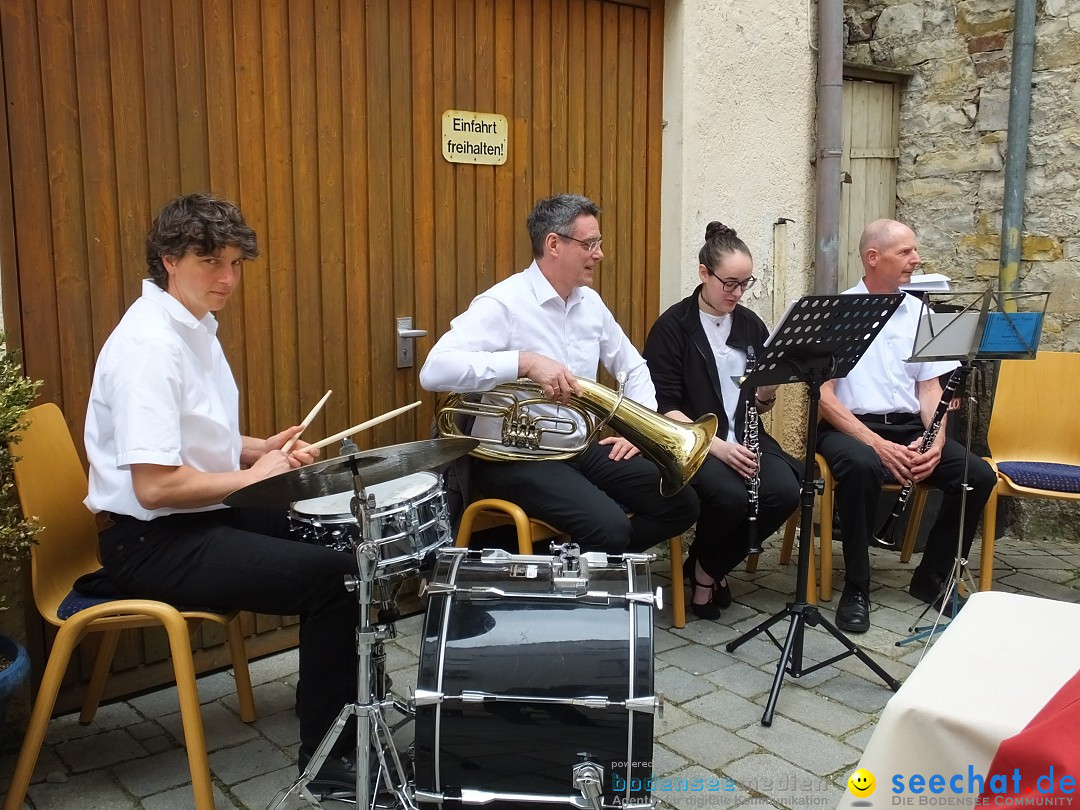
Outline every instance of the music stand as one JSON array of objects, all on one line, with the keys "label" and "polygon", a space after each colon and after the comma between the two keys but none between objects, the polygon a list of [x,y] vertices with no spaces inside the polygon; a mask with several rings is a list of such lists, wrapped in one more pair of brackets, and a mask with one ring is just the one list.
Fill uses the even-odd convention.
[{"label": "music stand", "polygon": [[[814,468],[820,386],[829,379],[847,376],[901,302],[902,294],[880,295],[847,294],[830,296],[806,296],[792,304],[767,341],[753,370],[744,379],[742,383],[753,386],[805,382],[808,390],[807,437],[801,491],[799,548],[795,600],[773,616],[725,646],[730,653],[748,640],[763,632],[782,651],[761,723],[770,727],[785,672],[797,678],[854,654],[881,678],[890,689],[896,692],[900,684],[820,613],[817,606],[807,603],[807,587],[815,491]],[[803,667],[803,639],[806,625],[820,625],[846,647],[846,651],[809,667]],[[786,618],[791,620],[783,646],[771,631],[771,627]]]},{"label": "music stand", "polygon": [[[987,290],[980,292],[929,293],[923,302],[924,310],[915,337],[911,362],[957,360],[965,367],[976,370],[973,360],[1032,359],[1036,356],[1049,293]],[[966,455],[961,487],[960,517],[956,552],[950,573],[938,596],[940,607],[932,625],[919,627],[918,623],[933,605],[927,605],[909,630],[910,635],[895,642],[898,647],[914,641],[929,638],[948,627],[951,622],[942,620],[947,602],[954,617],[959,607],[959,583],[966,573],[967,561],[962,552],[967,495],[972,490],[968,480],[968,462],[971,452],[973,419],[976,403],[973,396],[969,402],[965,444]],[[938,313],[931,309],[932,302],[949,311]],[[974,591],[974,585],[969,576],[968,587]]]}]

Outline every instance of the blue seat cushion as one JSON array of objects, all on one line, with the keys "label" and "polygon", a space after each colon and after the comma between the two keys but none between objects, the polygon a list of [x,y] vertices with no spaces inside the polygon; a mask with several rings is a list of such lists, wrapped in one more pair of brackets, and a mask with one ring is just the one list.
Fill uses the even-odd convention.
[{"label": "blue seat cushion", "polygon": [[115,600],[109,597],[93,596],[88,595],[72,590],[62,601],[57,610],[58,618],[65,620],[77,613],[92,606]]},{"label": "blue seat cushion", "polygon": [[1080,493],[1080,466],[1042,462],[1002,462],[997,465],[999,470],[1017,485],[1032,488],[1059,492]]}]

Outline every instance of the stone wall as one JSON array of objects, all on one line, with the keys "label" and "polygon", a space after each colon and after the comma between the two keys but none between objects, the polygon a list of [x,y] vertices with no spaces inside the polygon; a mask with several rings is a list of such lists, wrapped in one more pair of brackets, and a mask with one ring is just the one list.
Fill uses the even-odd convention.
[{"label": "stone wall", "polygon": [[[898,217],[915,227],[927,272],[945,272],[955,279],[986,282],[997,278],[1012,46],[1014,0],[845,0],[847,62],[914,71],[902,92],[897,201]],[[1051,290],[1042,347],[1057,350],[1080,351],[1080,0],[1041,0],[1038,4],[1020,280],[1022,290]]]},{"label": "stone wall", "polygon": [[[996,282],[999,270],[1001,216],[1014,19],[1014,0],[845,0],[845,58],[849,63],[913,72],[902,91],[896,215],[916,230],[926,271],[945,273],[960,282]],[[1051,291],[1041,348],[1080,352],[1080,0],[1038,0],[1019,289]],[[1006,522],[1019,536],[1076,538],[1080,533],[1080,514],[1073,504],[1046,501],[1002,499],[1010,506]]]}]

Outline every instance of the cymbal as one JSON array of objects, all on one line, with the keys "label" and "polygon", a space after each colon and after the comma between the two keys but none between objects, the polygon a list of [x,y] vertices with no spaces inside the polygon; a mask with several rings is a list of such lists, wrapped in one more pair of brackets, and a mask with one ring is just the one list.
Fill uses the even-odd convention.
[{"label": "cymbal", "polygon": [[366,487],[403,477],[410,474],[442,465],[467,453],[479,443],[473,438],[456,437],[424,440],[361,451],[308,465],[262,480],[229,494],[223,501],[229,507],[281,508],[293,502],[352,490],[354,472]]}]

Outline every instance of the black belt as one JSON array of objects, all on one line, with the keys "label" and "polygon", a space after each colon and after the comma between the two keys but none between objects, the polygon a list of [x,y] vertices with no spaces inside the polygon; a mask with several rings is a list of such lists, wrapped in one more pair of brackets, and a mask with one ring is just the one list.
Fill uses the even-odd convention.
[{"label": "black belt", "polygon": [[136,518],[125,514],[116,513],[108,512],[108,517],[115,523],[119,523],[129,521],[136,520]]},{"label": "black belt", "polygon": [[856,418],[865,423],[892,425],[905,425],[922,424],[921,414],[915,413],[895,412],[884,414],[855,414]]}]

